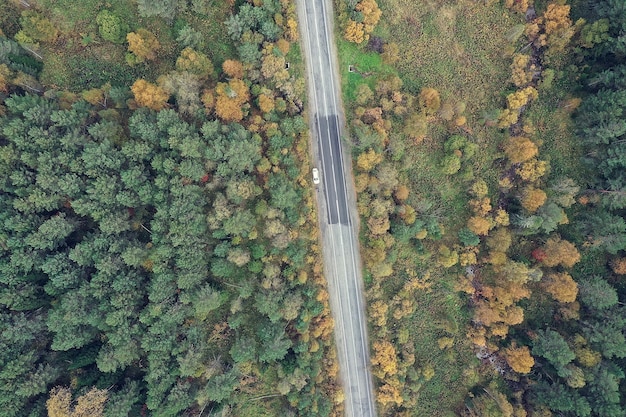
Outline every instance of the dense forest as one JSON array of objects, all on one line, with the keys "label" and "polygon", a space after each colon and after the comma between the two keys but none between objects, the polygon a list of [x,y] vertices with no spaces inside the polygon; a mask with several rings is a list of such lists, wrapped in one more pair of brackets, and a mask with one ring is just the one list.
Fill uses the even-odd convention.
[{"label": "dense forest", "polygon": [[[83,0],[10,0],[0,3],[0,416],[339,416],[343,411],[340,387],[310,179],[309,143],[304,82],[293,0]],[[335,0],[338,44],[342,81],[361,230],[373,371],[380,416],[549,417],[626,417],[626,177],[626,9],[622,0],[487,0],[478,4],[472,0]]]},{"label": "dense forest", "polygon": [[294,3],[276,0],[216,4],[210,1],[96,1],[69,3],[43,0],[35,2],[3,2],[0,6],[0,287],[0,416],[141,416],[221,415],[252,416],[298,415],[327,416],[341,411],[330,316],[318,252],[315,213],[308,180],[308,130],[303,114],[302,64],[296,61],[288,72],[285,59],[299,59]]}]

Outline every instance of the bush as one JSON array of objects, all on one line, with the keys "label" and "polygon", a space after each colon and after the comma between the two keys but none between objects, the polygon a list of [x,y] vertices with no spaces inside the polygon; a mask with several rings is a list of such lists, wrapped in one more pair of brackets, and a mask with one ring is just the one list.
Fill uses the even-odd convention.
[{"label": "bush", "polygon": [[118,44],[123,43],[126,39],[126,34],[129,29],[127,25],[123,23],[121,19],[116,15],[107,10],[103,10],[96,16],[96,23],[98,24],[100,36],[105,40]]},{"label": "bush", "polygon": [[451,135],[446,141],[444,145],[444,149],[447,153],[451,153],[456,150],[460,150],[465,147],[467,143],[467,139],[463,136],[459,135]]},{"label": "bush", "polygon": [[464,246],[476,246],[480,243],[480,239],[478,235],[477,235],[466,227],[466,228],[461,229],[458,234],[459,238],[461,242]]},{"label": "bush", "polygon": [[460,170],[461,166],[461,161],[459,156],[455,154],[445,156],[442,160],[441,163],[442,172],[447,175],[451,175],[456,173]]}]

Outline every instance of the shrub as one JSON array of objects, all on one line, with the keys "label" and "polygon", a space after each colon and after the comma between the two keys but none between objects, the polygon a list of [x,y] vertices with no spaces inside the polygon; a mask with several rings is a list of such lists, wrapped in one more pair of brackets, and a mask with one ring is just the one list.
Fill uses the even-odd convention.
[{"label": "shrub", "polygon": [[538,148],[536,144],[526,137],[516,136],[507,138],[503,145],[503,149],[511,163],[515,164],[524,162],[536,156],[538,152]]},{"label": "shrub", "polygon": [[455,154],[445,156],[442,160],[441,163],[442,172],[447,175],[451,175],[456,173],[460,170],[461,166],[461,161],[459,156]]},{"label": "shrub", "polygon": [[128,26],[116,15],[107,10],[103,10],[96,16],[96,22],[99,27],[99,34],[103,39],[117,44],[122,44],[125,40],[125,36],[128,30]]},{"label": "shrub", "polygon": [[446,141],[444,145],[444,149],[446,153],[450,153],[456,150],[460,150],[464,148],[467,143],[467,139],[463,136],[459,135],[451,135]]},{"label": "shrub", "polygon": [[466,227],[466,228],[461,229],[458,234],[459,238],[461,242],[464,246],[476,246],[480,243],[480,239],[478,235],[477,235]]},{"label": "shrub", "polygon": [[440,96],[438,91],[433,88],[425,88],[421,90],[418,98],[420,106],[423,112],[427,115],[432,115],[436,114],[439,109],[441,105],[441,101]]}]

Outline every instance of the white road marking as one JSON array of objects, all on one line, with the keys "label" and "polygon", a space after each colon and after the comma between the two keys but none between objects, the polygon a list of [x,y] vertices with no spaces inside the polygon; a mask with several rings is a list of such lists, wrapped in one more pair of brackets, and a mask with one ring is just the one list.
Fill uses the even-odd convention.
[{"label": "white road marking", "polygon": [[[316,119],[318,138],[318,140],[323,140],[323,134],[319,120],[320,115],[318,112],[318,116]],[[325,159],[323,154],[324,150],[324,146],[320,146],[321,159],[321,163],[324,173],[329,172],[328,171],[324,163]],[[338,270],[336,257],[333,257],[333,262],[334,266],[333,271],[335,275],[335,282],[338,282],[337,272]],[[343,371],[349,382],[352,378],[350,367],[346,367]],[[310,66],[312,66],[314,61],[311,54],[311,45],[308,46],[307,51]],[[315,104],[315,109],[319,109],[316,91],[313,91],[313,101]],[[339,320],[340,332],[345,335],[346,333],[343,320]],[[330,233],[331,239],[332,252],[336,254],[334,239],[332,233]],[[329,177],[326,173],[323,178],[324,186],[324,191],[328,190],[327,183],[327,178]],[[304,17],[305,17],[307,32],[309,27],[308,14],[305,9]],[[348,353],[345,336],[342,340],[344,347],[344,352]],[[343,297],[339,297],[340,310],[345,310],[342,302]],[[335,174],[333,166],[332,173],[333,183],[336,184]],[[343,363],[349,363],[349,359],[346,355]],[[307,35],[307,38],[310,43],[311,37]],[[314,75],[311,73],[312,78],[314,81]],[[320,75],[324,72],[320,71]]]},{"label": "white road marking", "polygon": [[[364,311],[363,307],[360,303],[361,299],[360,294],[356,294],[355,298],[357,306],[357,316],[362,337],[361,340],[361,350],[362,356],[367,363],[364,364],[365,368],[369,370],[369,354],[365,336],[367,331],[363,322],[362,317],[358,312]],[[353,272],[354,288],[358,290],[360,288],[361,280],[357,273],[357,269],[355,249],[357,244],[354,240],[355,233],[349,233],[350,241],[351,258],[353,266]],[[371,417],[376,413],[371,409],[373,402],[371,396],[372,389],[370,378],[366,378],[366,392],[368,399],[368,406]],[[322,13],[325,32],[327,35],[332,32],[329,28],[326,19],[328,15],[325,9],[325,0],[322,0]],[[333,68],[333,56],[331,47],[328,36],[326,36],[327,49],[329,57],[329,63],[331,68]],[[335,94],[331,94],[334,107],[334,114],[339,115],[339,107],[337,104]],[[348,197],[346,189],[344,186],[344,202],[346,207],[346,211],[349,217]],[[332,75],[330,77],[332,91],[338,91],[334,83],[336,81]],[[343,160],[342,147],[340,143],[339,149],[341,164],[343,170]],[[336,127],[338,140],[341,140],[341,135],[339,122]],[[350,228],[355,227],[351,223]]]},{"label": "white road marking", "polygon": [[[350,262],[353,269],[352,280],[356,293],[351,295],[347,276],[343,279],[344,285],[342,289],[338,284],[337,290],[345,294],[340,294],[339,301],[339,307],[341,311],[339,323],[339,330],[344,336],[342,342],[344,349],[344,364],[350,364],[354,362],[348,356],[346,336],[346,330],[350,331],[353,352],[357,352],[355,337],[355,329],[350,326],[347,330],[344,322],[343,317],[350,317],[351,313],[358,323],[358,328],[360,331],[360,348],[362,360],[357,366],[361,367],[364,371],[369,371],[369,361],[368,348],[366,342],[366,329],[361,312],[364,312],[359,293],[360,283],[360,278],[357,273],[357,255],[355,252],[355,242],[353,226],[348,205],[348,195],[345,186],[343,190],[344,204],[349,222],[347,227],[349,231],[349,238],[348,242],[344,242],[343,233],[339,234],[339,242],[335,242],[335,238],[332,232],[330,235],[332,253],[336,253],[337,245],[342,248],[342,253],[345,253],[346,243],[348,243],[350,254]],[[331,93],[332,111],[327,114],[322,114],[321,111],[325,113],[329,110],[327,99],[327,92],[324,88],[325,70],[320,58],[317,62],[319,70],[320,83],[319,91],[316,87],[312,89],[313,101],[318,112],[318,118],[316,121],[318,136],[318,140],[326,142],[329,146],[331,161],[333,161],[333,150],[331,145],[330,125],[322,132],[319,117],[326,117],[340,114],[335,95]],[[333,163],[330,169],[324,165],[324,146],[320,146],[321,160],[322,167],[325,173],[330,172],[331,175],[323,175],[324,191],[328,190],[329,183],[326,178],[331,177],[336,190],[338,191],[338,177],[343,170],[344,156],[341,149],[341,144],[339,144],[339,158],[340,164],[337,168]],[[367,400],[367,406],[368,410],[364,410],[368,416],[375,416],[375,410],[373,406],[371,382],[369,376],[369,372],[364,372],[367,376],[364,381],[366,386],[365,393]],[[311,40],[310,36],[305,36],[309,43],[306,52],[310,64],[308,69],[309,75],[311,80],[315,81],[315,75],[312,70],[313,61]],[[326,47],[325,54],[328,59],[329,66],[326,70],[333,70],[333,55],[328,36],[326,36]],[[304,8],[304,17],[306,25],[300,30],[308,32],[309,25],[308,14],[306,9],[307,3],[313,7],[313,15],[316,16],[315,1],[306,1]],[[356,399],[351,393],[345,393],[348,395],[347,399],[359,400],[359,410],[363,407],[360,400],[364,397],[361,391],[361,383],[357,379],[356,388],[358,394]],[[326,9],[322,0],[321,7],[322,11],[321,18],[325,34],[329,34]],[[348,383],[350,391],[352,390],[351,383],[353,379],[351,366],[347,366],[343,371]],[[314,31],[316,35],[315,40],[318,52],[321,52],[319,37],[319,29],[317,25],[317,19],[315,19]],[[333,257],[332,262],[335,267],[333,273],[337,279],[338,267],[339,266],[337,257]],[[332,73],[329,74],[332,91],[336,91],[334,78]],[[324,108],[320,110],[317,96],[318,90],[321,95],[321,100],[324,104]],[[341,140],[341,132],[339,122],[335,127],[338,140]],[[338,216],[340,206],[338,198],[334,201]],[[348,270],[345,258],[342,258],[343,269],[346,273]],[[352,307],[351,299],[355,298],[356,306],[356,312]],[[355,417],[355,407],[350,406],[351,415]],[[345,310],[344,298],[348,301],[348,311]],[[334,280],[339,284],[338,279]],[[348,412],[348,406],[345,411]],[[356,405],[356,401],[352,402]]]}]

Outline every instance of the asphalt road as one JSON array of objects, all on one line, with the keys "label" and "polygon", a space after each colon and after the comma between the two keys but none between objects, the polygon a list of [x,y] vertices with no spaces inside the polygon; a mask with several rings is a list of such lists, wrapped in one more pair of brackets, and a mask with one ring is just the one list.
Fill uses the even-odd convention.
[{"label": "asphalt road", "polygon": [[342,108],[336,54],[333,37],[332,3],[328,0],[297,0],[300,31],[307,70],[309,105],[314,161],[320,172],[321,182],[317,189],[325,273],[328,283],[331,309],[335,322],[335,335],[341,376],[345,394],[345,410],[348,417],[376,417],[375,400],[371,375],[361,265],[357,236],[358,220],[349,153],[342,142],[345,120]]}]

